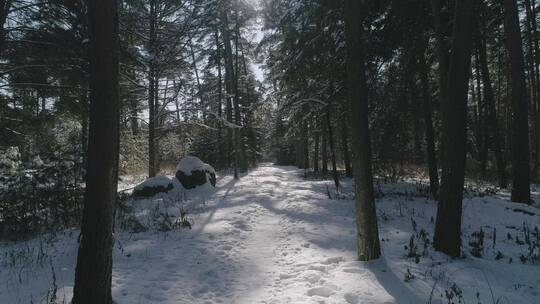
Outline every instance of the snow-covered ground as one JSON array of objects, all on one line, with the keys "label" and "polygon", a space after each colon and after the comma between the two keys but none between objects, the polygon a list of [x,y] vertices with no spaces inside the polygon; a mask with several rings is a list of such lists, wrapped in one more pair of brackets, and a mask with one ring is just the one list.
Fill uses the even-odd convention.
[{"label": "snow-covered ground", "polygon": [[[336,194],[331,181],[305,180],[299,169],[263,164],[236,182],[228,176],[219,178],[216,193],[203,199],[201,195],[187,197],[193,202],[205,202],[191,212],[192,229],[176,229],[166,232],[151,230],[139,233],[117,232],[113,268],[113,296],[116,303],[345,303],[448,303],[448,296],[457,304],[461,295],[466,303],[540,303],[540,265],[520,262],[520,256],[528,254],[525,232],[529,229],[529,239],[540,238],[533,229],[540,226],[540,208],[510,203],[506,192],[496,192],[486,196],[467,194],[464,205],[463,238],[465,258],[451,259],[434,251],[426,240],[432,239],[436,203],[418,195],[420,185],[410,182],[379,185],[382,193],[377,202],[383,258],[369,262],[356,262],[354,213],[350,180],[346,181],[340,194]],[[58,303],[68,303],[71,296],[76,256],[78,230],[70,230],[57,235],[16,243],[0,243],[0,303],[42,303],[56,293]],[[470,241],[478,238],[481,227],[483,234],[483,247],[478,258],[472,255]],[[534,195],[537,202],[540,197],[536,188]],[[410,250],[411,235],[413,239],[414,250]],[[142,207],[151,203],[143,200]]]}]

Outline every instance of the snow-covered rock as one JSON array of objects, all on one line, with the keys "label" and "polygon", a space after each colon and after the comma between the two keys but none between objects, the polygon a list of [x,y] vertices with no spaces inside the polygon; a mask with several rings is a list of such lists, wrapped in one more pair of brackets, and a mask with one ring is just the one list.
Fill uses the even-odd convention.
[{"label": "snow-covered rock", "polygon": [[216,174],[214,168],[208,164],[204,163],[198,158],[194,156],[185,156],[179,163],[176,169],[176,177],[180,182],[185,189],[190,189],[207,184],[208,182],[214,187],[216,183]]},{"label": "snow-covered rock", "polygon": [[133,191],[133,196],[138,197],[150,197],[155,195],[159,193],[167,192],[173,189],[173,183],[171,179],[166,176],[155,176],[147,179],[143,182],[135,187]]}]

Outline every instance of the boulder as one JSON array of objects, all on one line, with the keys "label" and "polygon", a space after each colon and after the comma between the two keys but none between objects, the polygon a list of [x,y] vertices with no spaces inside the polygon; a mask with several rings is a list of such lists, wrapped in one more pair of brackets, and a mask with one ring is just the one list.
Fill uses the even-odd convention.
[{"label": "boulder", "polygon": [[171,179],[165,176],[154,176],[156,177],[149,178],[142,183],[136,186],[133,191],[133,197],[151,197],[159,193],[166,193],[173,189],[173,184]]},{"label": "boulder", "polygon": [[199,158],[192,156],[185,156],[179,163],[176,169],[176,177],[180,182],[184,188],[188,189],[192,189],[198,186],[202,186],[209,182],[214,187],[216,183],[216,176],[214,168],[208,164],[202,162]]}]

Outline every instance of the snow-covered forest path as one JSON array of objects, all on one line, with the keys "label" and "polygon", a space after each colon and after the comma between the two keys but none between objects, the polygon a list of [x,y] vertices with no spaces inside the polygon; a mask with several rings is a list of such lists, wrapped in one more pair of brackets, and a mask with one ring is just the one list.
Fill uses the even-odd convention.
[{"label": "snow-covered forest path", "polygon": [[[395,183],[377,183],[377,214],[383,255],[380,259],[368,262],[356,262],[354,207],[350,178],[342,180],[343,188],[337,199],[332,180],[304,179],[304,171],[296,168],[261,164],[237,181],[228,175],[220,177],[216,188],[210,192],[188,191],[186,200],[178,200],[171,194],[131,202],[136,208],[126,215],[137,215],[140,223],[157,228],[164,215],[178,204],[187,204],[193,229],[174,229],[167,231],[151,228],[144,232],[130,233],[130,229],[118,227],[113,255],[112,294],[116,304],[222,304],[387,303],[429,303],[446,303],[448,295],[457,299],[461,294],[468,303],[540,303],[540,266],[519,262],[531,249],[523,242],[534,227],[540,226],[539,207],[510,203],[508,191],[493,193],[489,188],[479,191],[468,188],[464,202],[463,235],[463,258],[453,259],[434,251],[430,245],[437,203],[422,195],[424,187],[417,181],[411,180]],[[50,235],[45,234],[28,241],[0,244],[0,303],[67,303],[71,300],[79,231],[73,228]],[[479,258],[472,255],[471,241],[480,231],[484,237]],[[119,216],[117,227],[130,218]],[[540,194],[535,189],[534,199],[540,201]]]},{"label": "snow-covered forest path", "polygon": [[[166,238],[141,240],[123,249],[130,254],[129,258],[120,257],[115,260],[113,294],[119,303],[376,303],[395,302],[394,297],[378,282],[381,276],[394,287],[403,285],[403,281],[388,272],[384,272],[383,262],[363,263],[355,261],[354,225],[351,200],[329,200],[326,191],[326,185],[332,185],[327,181],[306,181],[301,178],[302,171],[292,167],[280,167],[264,164],[237,181],[226,179],[218,184],[219,190],[208,202],[208,212],[195,218],[194,231],[183,233],[171,233]],[[140,260],[141,255],[144,261],[138,265],[131,265],[130,260]]]}]

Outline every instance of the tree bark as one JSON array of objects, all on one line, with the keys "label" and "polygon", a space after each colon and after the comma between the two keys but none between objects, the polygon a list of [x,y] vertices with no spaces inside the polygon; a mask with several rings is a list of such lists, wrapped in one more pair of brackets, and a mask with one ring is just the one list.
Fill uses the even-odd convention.
[{"label": "tree bark", "polygon": [[439,69],[438,67],[439,77],[439,96],[444,97],[442,96],[447,96],[447,83],[449,59],[448,48],[445,44],[445,40],[446,35],[444,26],[445,22],[441,13],[443,4],[441,2],[445,0],[430,0],[434,19],[436,50],[439,63]]},{"label": "tree bark", "polygon": [[118,70],[118,26],[117,1],[96,0],[88,2],[89,31],[90,43],[89,51],[90,59],[90,119],[86,194],[81,229],[81,234],[75,275],[73,304],[112,304],[111,292],[113,232],[113,216],[117,193],[119,142],[119,118],[120,112]]},{"label": "tree bark", "polygon": [[328,136],[330,148],[332,165],[332,169],[333,177],[336,189],[337,190],[338,190],[340,185],[337,170],[334,141],[333,136],[332,124],[331,123],[329,106],[327,106],[326,113],[326,122],[328,130]]},{"label": "tree bark", "polygon": [[235,123],[238,127],[235,130],[235,158],[237,165],[238,169],[242,172],[247,172],[247,161],[243,136],[243,132],[244,128],[239,127],[244,125],[241,114],[240,105],[241,101],[239,85],[240,76],[239,59],[239,34],[240,36],[238,17],[238,8],[235,11],[235,64],[234,93],[235,91],[234,100],[234,109]]},{"label": "tree bark", "polygon": [[[482,36],[480,29],[479,30],[480,24],[477,24],[476,38],[476,45],[478,49],[480,66],[482,77],[484,97],[484,103],[486,107],[487,117],[488,124],[491,130],[490,134],[492,137],[492,148],[494,152],[496,160],[498,180],[499,186],[502,188],[506,188],[507,184],[506,179],[505,166],[503,156],[501,150],[501,138],[499,132],[495,107],[495,101],[487,60],[486,43]],[[489,136],[485,133],[487,143]]]},{"label": "tree bark", "polygon": [[476,80],[476,93],[479,112],[479,128],[478,132],[480,136],[479,153],[480,169],[482,176],[486,176],[488,154],[489,138],[489,125],[488,120],[489,112],[487,98],[482,92],[481,78],[480,69],[481,71],[480,54],[479,47],[477,47],[474,55],[476,64],[474,80]]},{"label": "tree bark", "polygon": [[538,38],[536,6],[535,0],[525,0],[524,3],[526,7],[527,18],[530,29],[529,34],[530,66],[531,64],[531,86],[533,99],[529,101],[531,108],[531,118],[534,131],[531,135],[532,139],[532,158],[533,166],[532,173],[538,177],[540,169],[540,91],[540,71],[538,64],[540,57],[539,53],[540,49]]},{"label": "tree bark", "polygon": [[513,180],[513,185],[511,199],[514,202],[530,203],[529,145],[528,116],[528,106],[527,95],[524,72],[524,60],[517,6],[516,0],[504,0],[504,26],[508,52],[510,59],[510,64],[512,95],[512,150]]},{"label": "tree bark", "polygon": [[327,128],[324,125],[326,124],[322,121],[319,123],[321,124],[322,136],[321,151],[322,171],[321,170],[322,175],[326,176],[328,173],[328,153],[327,140],[328,136],[327,132]]},{"label": "tree bark", "polygon": [[200,104],[199,104],[201,111],[201,115],[202,119],[204,122],[206,121],[205,108],[202,85],[200,81],[198,69],[194,50],[193,45],[191,40],[190,38],[189,44],[192,62],[192,66],[196,77],[197,89],[197,94],[199,98]]},{"label": "tree bark", "polygon": [[[435,138],[432,119],[431,96],[429,89],[428,71],[429,67],[427,65],[425,55],[425,47],[421,54],[419,54],[420,74],[420,79],[422,94],[423,110],[426,138],[426,151],[428,168],[430,183],[430,190],[433,197],[438,197],[439,185],[439,181],[435,145]],[[427,48],[427,40],[425,45]]]},{"label": "tree bark", "polygon": [[349,137],[348,132],[348,128],[346,116],[341,119],[341,130],[342,128],[341,136],[343,157],[345,168],[346,173],[346,177],[352,177],[352,169],[351,164],[349,147],[348,138]]},{"label": "tree bark", "polygon": [[221,45],[219,41],[219,31],[216,26],[215,32],[216,54],[216,63],[218,75],[218,84],[217,88],[218,92],[217,97],[217,106],[218,116],[220,120],[217,124],[218,126],[218,133],[217,150],[219,154],[219,160],[220,166],[224,166],[226,161],[226,157],[224,155],[223,147],[222,143],[223,131],[223,124],[221,120],[222,118],[222,75],[221,60],[222,56],[221,51]]},{"label": "tree bark", "polygon": [[365,261],[380,257],[380,246],[374,197],[371,161],[371,147],[368,117],[368,94],[365,70],[364,46],[362,45],[363,27],[363,2],[355,0],[346,0],[344,9],[345,15],[345,33],[347,54],[346,58],[347,74],[347,82],[350,119],[352,126],[353,173],[355,178],[357,241],[358,259]]},{"label": "tree bark", "polygon": [[[227,94],[227,102],[226,106],[227,116],[227,122],[233,122],[232,111],[233,105],[232,98],[237,96],[235,81],[235,76],[230,34],[228,22],[227,6],[221,10],[222,35],[224,43],[225,53],[225,74]],[[234,145],[233,165],[234,178],[238,180],[238,155],[237,128],[231,129],[229,126],[227,130],[228,142],[228,151],[231,152]],[[236,121],[236,104],[235,102],[235,123]],[[234,138],[234,144],[232,143]]]},{"label": "tree bark", "polygon": [[302,141],[302,165],[303,169],[309,169],[310,165],[309,164],[309,146],[308,135],[309,131],[308,129],[308,125],[306,121],[303,122],[302,131],[303,135],[301,139]]},{"label": "tree bark", "polygon": [[[313,164],[313,168],[315,173],[318,173],[319,171],[319,146],[320,134],[320,130],[315,130],[314,133],[314,147]],[[317,125],[319,124],[315,123],[317,127]]]},{"label": "tree bark", "polygon": [[466,142],[466,132],[468,89],[471,58],[472,35],[470,29],[472,24],[473,10],[472,0],[456,0],[455,4],[454,23],[449,69],[447,79],[447,95],[442,97],[442,139],[443,143],[442,160],[442,176],[434,239],[434,245],[435,249],[456,258],[460,255],[461,241],[461,226],[462,202],[465,168]]},{"label": "tree bark", "polygon": [[155,28],[157,20],[155,4],[155,0],[150,0],[150,8],[149,41],[148,46],[150,57],[148,79],[148,100],[149,118],[148,127],[149,131],[148,138],[148,176],[153,177],[157,174],[156,161],[156,136],[155,132],[156,122],[156,102],[155,98],[156,92],[155,93],[156,81],[155,60],[156,52],[155,48],[156,40],[156,30]]}]

